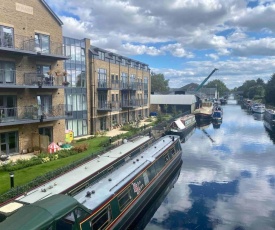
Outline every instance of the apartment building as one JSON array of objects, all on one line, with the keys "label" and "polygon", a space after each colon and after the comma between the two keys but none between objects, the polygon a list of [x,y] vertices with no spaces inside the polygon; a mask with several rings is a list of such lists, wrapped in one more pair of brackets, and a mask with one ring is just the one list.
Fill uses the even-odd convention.
[{"label": "apartment building", "polygon": [[95,134],[99,131],[109,130],[130,122],[136,121],[149,115],[150,71],[148,65],[91,45],[89,39],[76,39],[62,36],[62,22],[50,8],[44,0],[1,0],[0,5],[1,16],[0,21],[0,154],[16,154],[21,153],[25,150],[38,146],[45,150],[50,142],[65,142],[65,130],[72,130],[75,137]]},{"label": "apartment building", "polygon": [[89,92],[91,101],[87,102],[92,105],[91,112],[91,131],[94,134],[103,130],[109,130],[130,122],[134,122],[149,115],[150,75],[150,70],[147,64],[122,56],[94,46],[91,46],[89,52],[90,79],[91,79]]},{"label": "apartment building", "polygon": [[20,153],[24,150],[39,146],[45,149],[50,141],[60,142],[64,142],[65,130],[65,120],[71,117],[72,115],[70,106],[65,106],[64,92],[66,77],[64,70],[63,62],[71,57],[64,55],[63,48],[62,22],[43,0],[0,0],[0,10],[1,14],[0,21],[0,149],[1,154],[13,154]]}]

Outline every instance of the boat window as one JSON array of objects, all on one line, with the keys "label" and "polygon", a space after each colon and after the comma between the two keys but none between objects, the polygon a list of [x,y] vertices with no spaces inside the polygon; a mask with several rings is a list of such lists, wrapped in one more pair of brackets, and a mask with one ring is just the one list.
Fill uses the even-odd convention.
[{"label": "boat window", "polygon": [[169,160],[169,155],[167,153],[164,157],[165,161],[166,164]]},{"label": "boat window", "polygon": [[172,157],[175,153],[175,149],[173,148],[171,149],[170,150],[171,155],[172,153]]},{"label": "boat window", "polygon": [[77,208],[74,210],[75,214],[76,217],[79,222],[83,220],[84,218],[88,216],[88,213],[82,209],[81,208]]},{"label": "boat window", "polygon": [[129,204],[132,199],[132,198],[130,194],[130,190],[129,188],[126,190],[120,195],[118,197],[119,206],[121,211]]},{"label": "boat window", "polygon": [[71,212],[67,214],[67,215],[63,217],[58,220],[57,219],[56,226],[56,230],[69,230],[73,229],[73,227],[75,223],[75,218],[74,213],[72,210]]},{"label": "boat window", "polygon": [[105,208],[94,217],[90,222],[90,226],[91,226],[93,230],[100,230],[104,229],[111,223],[112,219],[111,210],[109,205],[107,208]]}]

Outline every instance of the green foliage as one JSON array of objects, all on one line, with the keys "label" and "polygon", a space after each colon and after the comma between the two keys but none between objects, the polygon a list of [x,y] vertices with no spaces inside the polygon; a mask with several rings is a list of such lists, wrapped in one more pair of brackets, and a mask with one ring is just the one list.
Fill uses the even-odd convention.
[{"label": "green foliage", "polygon": [[169,80],[165,80],[164,75],[162,74],[156,74],[152,72],[151,75],[151,91],[154,92],[168,92],[169,90]]},{"label": "green foliage", "polygon": [[250,87],[248,91],[248,97],[252,99],[259,98],[263,98],[265,94],[265,90],[263,86],[261,85],[256,85],[251,87]]},{"label": "green foliage", "polygon": [[265,97],[266,103],[273,105],[275,105],[275,72],[271,77],[267,83],[266,88],[265,87],[266,92]]},{"label": "green foliage", "polygon": [[264,97],[265,93],[265,86],[264,81],[260,78],[259,77],[256,81],[254,80],[248,80],[244,82],[242,86],[239,87],[235,90],[239,91],[243,91],[243,96],[247,98],[253,99],[255,96],[258,97]]},{"label": "green foliage", "polygon": [[220,81],[222,80],[215,79],[215,80],[208,82],[205,87],[208,88],[217,88],[218,93],[219,91],[219,96],[223,96],[228,92],[230,91],[224,83],[225,82]]}]

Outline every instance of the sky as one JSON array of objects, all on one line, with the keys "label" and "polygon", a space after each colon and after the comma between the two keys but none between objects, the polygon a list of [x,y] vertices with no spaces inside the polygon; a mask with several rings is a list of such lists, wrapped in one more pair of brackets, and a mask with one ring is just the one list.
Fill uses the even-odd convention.
[{"label": "sky", "polygon": [[230,89],[241,86],[245,81],[260,78],[267,82],[275,71],[275,0],[156,0],[62,0],[45,0],[63,22],[63,35],[80,39],[87,38],[91,39],[91,44],[110,51],[148,64],[151,72],[164,74],[165,79],[169,79],[169,87],[178,88],[190,83],[195,83],[199,84],[211,73],[214,68],[218,69],[208,81],[219,79]]}]

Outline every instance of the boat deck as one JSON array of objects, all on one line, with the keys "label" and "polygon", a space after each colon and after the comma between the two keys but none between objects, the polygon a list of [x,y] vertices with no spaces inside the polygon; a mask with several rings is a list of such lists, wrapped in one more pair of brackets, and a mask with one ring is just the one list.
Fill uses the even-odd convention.
[{"label": "boat deck", "polygon": [[[126,154],[130,151],[148,141],[151,138],[147,136],[143,136],[138,138],[133,141],[129,141],[118,147],[109,151],[86,163],[58,177],[43,185],[42,185],[15,199],[15,201],[26,203],[33,203],[37,201],[53,195],[61,193],[72,186],[72,185],[77,183],[83,180],[93,174],[97,172],[104,167],[110,164],[118,158]],[[1,206],[0,213],[2,208]]]},{"label": "boat deck", "polygon": [[[145,151],[140,153],[132,159],[105,177],[105,178],[90,186],[73,197],[89,209],[92,210],[96,209],[99,206],[105,201],[113,195],[118,192],[118,190],[129,182],[135,176],[140,173],[152,162],[160,155],[164,152],[163,151],[169,147],[173,141],[171,136],[166,136],[161,138]],[[140,184],[136,186],[141,189],[147,185]],[[88,191],[91,196],[86,196]],[[176,142],[178,136],[174,136]],[[142,176],[146,177],[147,174]]]}]

